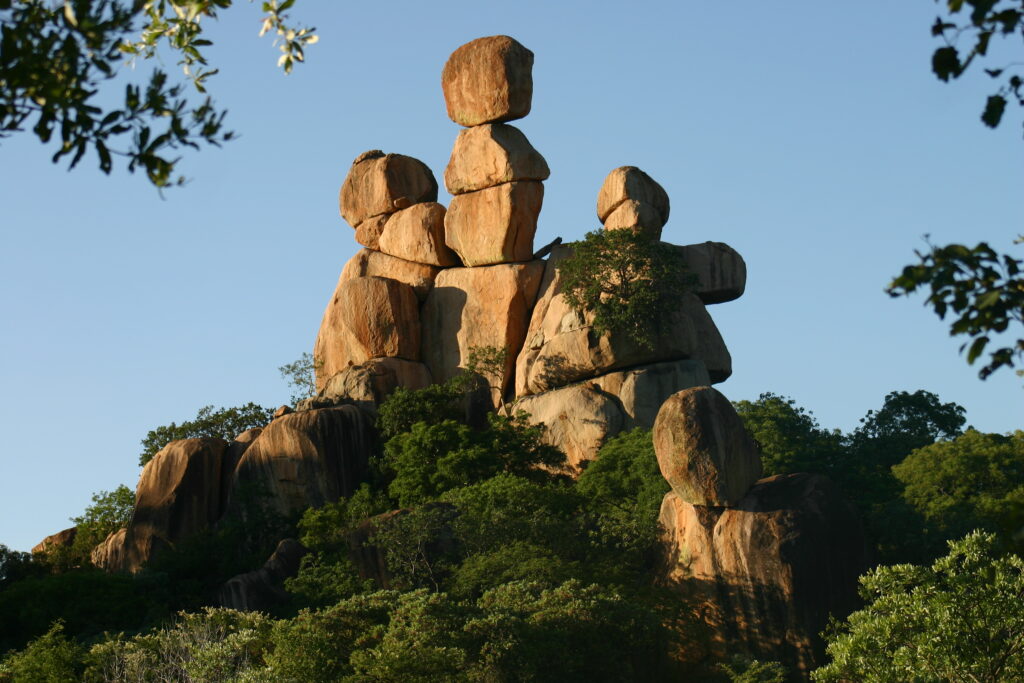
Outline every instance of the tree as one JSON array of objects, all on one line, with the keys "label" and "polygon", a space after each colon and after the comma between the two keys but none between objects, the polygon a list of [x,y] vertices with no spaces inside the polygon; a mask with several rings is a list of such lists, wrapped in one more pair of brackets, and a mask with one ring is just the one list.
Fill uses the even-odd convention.
[{"label": "tree", "polygon": [[1020,548],[1019,532],[1024,526],[1024,432],[1018,431],[1008,436],[981,433],[974,430],[969,430],[955,439],[937,442],[914,451],[904,461],[893,467],[893,473],[903,485],[903,498],[925,521],[929,534],[939,541],[960,537],[972,529],[980,528],[998,534],[1003,541]]},{"label": "tree", "polygon": [[316,370],[322,365],[322,361],[315,359],[312,354],[306,352],[301,355],[299,359],[279,367],[278,369],[282,377],[287,380],[288,386],[292,388],[293,393],[289,400],[294,404],[303,399],[316,395]]},{"label": "tree", "polygon": [[70,519],[76,528],[75,537],[70,547],[55,547],[47,553],[49,561],[59,569],[67,569],[73,567],[91,567],[91,552],[99,544],[105,540],[110,533],[127,526],[134,509],[135,492],[124,485],[120,485],[112,491],[101,491],[91,496],[92,504],[86,507],[82,515]]},{"label": "tree", "polygon": [[840,456],[842,435],[836,430],[830,431],[821,428],[812,413],[797,405],[789,398],[767,392],[761,394],[756,401],[741,400],[733,403],[744,424],[745,428],[760,446],[765,476],[803,472],[830,474]]},{"label": "tree", "polygon": [[599,230],[586,233],[585,240],[573,244],[573,254],[557,264],[565,301],[580,315],[593,313],[592,327],[597,334],[615,333],[628,335],[639,345],[651,348],[665,312],[677,305],[679,297],[694,288],[694,276],[688,272],[681,253],[677,247],[656,240],[644,231],[618,230]]},{"label": "tree", "polygon": [[[927,288],[930,292],[924,302],[943,320],[949,311],[957,316],[950,327],[950,336],[965,336],[969,340],[960,347],[961,352],[967,349],[967,362],[972,365],[985,351],[995,334],[1005,333],[1012,327],[1024,326],[1024,262],[1007,254],[999,254],[986,243],[982,242],[971,248],[956,243],[940,247],[929,243],[930,251],[926,253],[915,252],[921,262],[906,267],[888,286],[887,291],[891,296],[909,295],[919,289]],[[988,362],[979,370],[979,377],[983,380],[1002,367],[1010,368],[1024,360],[1024,337],[990,352]]]},{"label": "tree", "polygon": [[[946,5],[947,17],[938,17],[932,27],[932,35],[941,39],[944,44],[933,52],[932,69],[936,76],[944,82],[960,77],[976,59],[987,55],[993,37],[1008,37],[1016,35],[1024,38],[1024,0],[935,0]],[[1004,114],[1008,98],[1015,99],[1019,105],[1024,106],[1024,81],[1019,73],[1013,72],[1011,68],[1020,66],[1019,61],[983,71],[993,79],[1006,78],[995,94],[988,97],[981,118],[985,125],[994,128],[1000,124]],[[958,48],[962,41],[968,43],[965,55]],[[959,22],[961,11],[968,14],[966,21]]]},{"label": "tree", "polygon": [[861,593],[867,605],[826,635],[831,662],[813,673],[814,681],[862,681],[866,683],[887,683],[891,681],[953,681],[992,682],[1024,679],[1024,615],[1019,608],[1024,591],[1024,560],[1014,555],[998,556],[996,536],[975,531],[962,540],[949,543],[949,554],[928,566],[900,565],[876,569],[861,578]]},{"label": "tree", "polygon": [[194,419],[180,424],[172,423],[152,429],[141,442],[144,448],[139,458],[139,466],[145,466],[154,455],[171,441],[188,438],[207,437],[216,437],[230,440],[248,429],[265,426],[273,417],[273,409],[265,408],[250,402],[242,406],[216,409],[211,405],[201,408]]},{"label": "tree", "polygon": [[[208,95],[199,104],[189,101],[189,89],[204,97],[208,79],[218,71],[209,67],[203,51],[213,43],[203,35],[203,19],[216,19],[219,12],[231,6],[233,0],[66,0],[62,4],[45,0],[0,0],[0,138],[30,129],[45,144],[57,133],[59,145],[52,161],[70,157],[69,167],[74,168],[90,148],[96,152],[101,172],[110,173],[115,155],[126,158],[129,172],[141,169],[158,189],[184,180],[173,177],[179,158],[173,158],[174,150],[211,145],[217,146],[234,138],[224,127],[226,111],[218,110]],[[277,64],[287,73],[304,57],[304,48],[317,40],[314,29],[291,27],[286,14],[296,0],[269,0],[261,3],[265,16],[260,35],[272,30],[277,35],[282,54]],[[169,50],[183,70],[184,81],[174,82],[162,69],[154,68],[145,84],[127,84],[122,106],[109,105],[108,83],[119,76],[120,67],[156,56],[162,50]]]}]

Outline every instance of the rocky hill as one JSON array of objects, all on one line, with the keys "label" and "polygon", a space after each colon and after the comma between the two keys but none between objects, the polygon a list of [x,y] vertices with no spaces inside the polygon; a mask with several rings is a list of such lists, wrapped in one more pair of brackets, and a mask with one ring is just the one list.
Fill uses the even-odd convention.
[{"label": "rocky hill", "polygon": [[[317,396],[281,409],[270,424],[227,441],[210,438],[173,441],[150,460],[140,476],[132,521],[93,550],[93,563],[111,572],[138,572],[158,553],[200,532],[251,513],[251,500],[285,518],[352,494],[366,477],[377,434],[373,423],[379,406],[396,388],[421,389],[465,373],[481,349],[499,351],[476,399],[487,409],[527,412],[532,423],[545,425],[544,440],[566,453],[570,470],[577,475],[610,437],[637,427],[652,428],[660,469],[672,488],[663,501],[660,518],[665,551],[657,579],[698,611],[705,627],[675,653],[681,663],[740,653],[808,670],[823,659],[820,634],[830,614],[843,616],[855,606],[856,578],[866,564],[858,516],[825,478],[809,474],[763,478],[759,452],[728,400],[713,387],[732,374],[731,356],[707,308],[740,298],[746,286],[746,265],[735,249],[718,242],[673,246],[696,284],[660,313],[653,342],[645,345],[628,335],[597,331],[593,313],[573,307],[566,299],[561,263],[574,255],[574,244],[533,244],[549,168],[544,158],[512,122],[531,112],[533,53],[509,36],[479,38],[454,51],[443,70],[442,84],[449,117],[460,126],[443,178],[452,199],[448,208],[438,203],[438,184],[430,168],[412,157],[372,149],[356,157],[340,190],[340,213],[364,248],[344,265],[314,343]],[[611,171],[597,192],[597,215],[605,230],[626,230],[658,240],[671,212],[668,193],[643,170],[625,165]],[[280,596],[282,580],[296,571],[304,549],[295,540],[283,539],[265,567],[233,579],[219,592],[223,604],[242,609],[264,609]],[[367,575],[381,575],[381,559],[354,540],[353,552]]]}]

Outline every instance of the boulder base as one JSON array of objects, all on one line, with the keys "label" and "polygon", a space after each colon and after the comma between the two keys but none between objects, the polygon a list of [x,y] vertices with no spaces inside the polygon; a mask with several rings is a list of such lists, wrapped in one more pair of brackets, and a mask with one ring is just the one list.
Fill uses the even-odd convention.
[{"label": "boulder base", "polygon": [[423,300],[432,287],[439,268],[426,264],[413,262],[370,249],[362,249],[345,264],[339,279],[339,288],[342,281],[363,277],[383,277],[399,281],[412,287],[418,299]]},{"label": "boulder base", "polygon": [[761,480],[732,509],[689,505],[672,492],[667,493],[659,513],[667,556],[661,576],[703,620],[703,632],[681,634],[685,640],[678,654],[683,663],[693,666],[713,658],[720,661],[737,654],[765,661],[778,661],[804,676],[824,662],[824,645],[819,635],[827,625],[830,614],[841,620],[858,606],[857,589],[859,575],[867,568],[866,547],[857,512],[829,480],[816,474],[781,475]]},{"label": "boulder base", "polygon": [[761,476],[762,468],[759,449],[744,428],[742,420],[726,397],[710,386],[686,389],[669,397],[660,408],[654,424],[654,445],[662,474],[680,499],[695,505],[734,506]]},{"label": "boulder base", "polygon": [[500,35],[476,39],[461,46],[450,56],[442,71],[442,87],[449,118],[456,123],[469,127],[491,122],[503,122],[525,117],[531,110],[533,85],[532,78],[533,53],[509,36]]},{"label": "boulder base", "polygon": [[359,277],[340,281],[334,296],[326,309],[313,353],[319,364],[317,370],[318,383],[351,365],[356,365],[378,357],[397,357],[418,361],[420,350],[420,329],[418,304],[414,291],[410,286],[392,279],[377,277]]},{"label": "boulder base", "polygon": [[453,198],[445,218],[445,238],[447,245],[457,253],[466,266],[475,266],[529,261],[533,254],[533,240],[543,199],[543,183],[536,181],[519,181],[458,195]]}]

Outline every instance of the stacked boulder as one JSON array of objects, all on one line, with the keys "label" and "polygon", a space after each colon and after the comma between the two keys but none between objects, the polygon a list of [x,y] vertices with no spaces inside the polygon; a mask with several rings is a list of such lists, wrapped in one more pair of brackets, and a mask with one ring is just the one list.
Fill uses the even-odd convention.
[{"label": "stacked boulder", "polygon": [[[600,447],[610,436],[635,427],[651,428],[658,409],[666,398],[682,389],[725,381],[731,374],[731,358],[719,332],[704,306],[737,299],[745,290],[746,268],[740,255],[725,244],[709,242],[699,245],[677,247],[698,284],[694,290],[679,298],[672,310],[665,311],[653,344],[645,347],[626,335],[596,334],[592,327],[593,316],[575,311],[564,298],[558,264],[573,254],[572,244],[555,247],[547,263],[523,349],[516,360],[516,384],[517,407],[531,414],[534,422],[547,424],[547,440],[567,453],[571,466],[578,468],[595,458]],[[598,193],[597,214],[607,230],[632,229],[658,239],[669,215],[669,198],[663,187],[638,168],[627,166],[611,170]]]},{"label": "stacked boulder", "polygon": [[753,659],[782,661],[793,671],[804,675],[823,662],[824,644],[820,636],[832,615],[842,618],[857,606],[857,578],[867,565],[864,537],[857,512],[825,477],[809,474],[780,475],[761,479],[762,469],[759,450],[729,401],[715,389],[706,386],[688,389],[672,395],[659,410],[654,427],[654,444],[661,472],[672,488],[663,501],[659,517],[666,554],[661,579],[682,594],[702,623],[702,629],[683,633],[686,641],[677,654],[682,663],[693,666],[742,654]]},{"label": "stacked boulder", "polygon": [[444,176],[446,188],[453,196],[444,223],[446,244],[459,255],[465,267],[448,269],[440,273],[423,306],[423,358],[436,382],[443,382],[465,369],[473,348],[505,349],[505,361],[496,380],[494,403],[500,403],[513,383],[514,362],[526,333],[526,327],[544,269],[543,263],[533,259],[533,242],[543,198],[543,181],[550,175],[547,164],[521,131],[505,122],[525,117],[531,109],[533,53],[509,36],[492,36],[471,41],[457,49],[449,58],[442,72],[442,87],[450,119],[466,128],[458,134]]}]

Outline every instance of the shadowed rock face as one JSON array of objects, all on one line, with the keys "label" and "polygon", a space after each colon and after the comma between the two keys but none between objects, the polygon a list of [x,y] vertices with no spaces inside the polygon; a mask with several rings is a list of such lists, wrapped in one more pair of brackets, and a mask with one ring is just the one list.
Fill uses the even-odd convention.
[{"label": "shadowed rock face", "polygon": [[700,361],[682,360],[647,365],[599,376],[594,379],[519,399],[514,407],[528,412],[530,423],[547,425],[543,440],[565,452],[571,469],[577,470],[583,461],[596,459],[599,448],[612,436],[637,427],[652,428],[659,409],[666,398],[683,389],[708,384],[709,380],[706,369]]},{"label": "shadowed rock face", "polygon": [[46,537],[39,543],[34,546],[31,551],[33,554],[42,553],[58,548],[70,547],[74,542],[77,532],[77,527],[71,527]]},{"label": "shadowed rock face", "polygon": [[266,611],[288,600],[290,596],[284,588],[284,581],[298,574],[302,558],[308,551],[302,544],[293,539],[283,539],[265,564],[260,569],[233,577],[224,584],[218,592],[217,600],[221,606],[244,611]]},{"label": "shadowed rock face", "polygon": [[227,515],[243,515],[247,497],[256,497],[264,505],[285,517],[351,495],[365,478],[368,458],[372,446],[373,428],[370,419],[355,405],[295,412],[275,419],[246,451],[235,469]]},{"label": "shadowed rock face", "polygon": [[109,571],[137,571],[163,549],[211,526],[220,516],[223,506],[221,480],[228,457],[228,442],[218,438],[205,437],[173,441],[156,454],[144,468],[136,492],[135,508],[127,529],[111,534],[92,554],[94,564]]},{"label": "shadowed rock face", "polygon": [[683,501],[672,491],[665,496],[660,513],[666,556],[661,578],[691,604],[703,620],[704,632],[692,635],[680,651],[684,663],[695,664],[708,657],[723,658],[739,653],[762,660],[778,660],[804,675],[823,662],[824,646],[819,634],[826,626],[830,614],[842,619],[857,607],[857,578],[867,567],[866,547],[857,512],[826,477],[809,474],[780,475],[760,480],[733,508],[694,506]]}]

